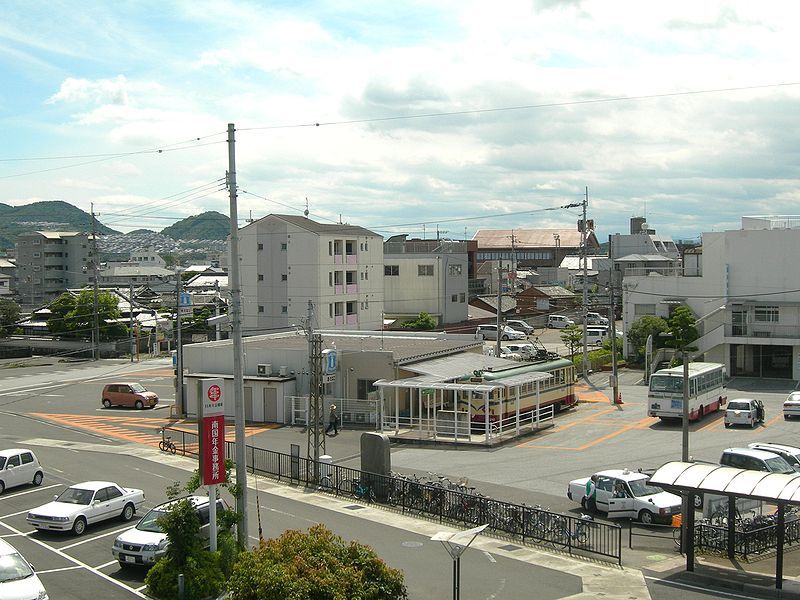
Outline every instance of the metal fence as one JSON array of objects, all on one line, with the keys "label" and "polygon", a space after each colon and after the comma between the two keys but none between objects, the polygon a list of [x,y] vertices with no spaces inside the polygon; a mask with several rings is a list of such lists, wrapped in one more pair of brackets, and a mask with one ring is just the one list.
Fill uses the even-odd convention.
[{"label": "metal fence", "polygon": [[[614,559],[621,566],[622,528],[616,525],[553,512],[541,507],[499,501],[463,488],[453,489],[440,484],[427,483],[399,476],[383,476],[329,463],[316,463],[312,460],[248,445],[245,451],[247,466],[254,473],[315,488],[319,492],[327,493],[342,497],[350,497],[407,514],[463,526],[489,525],[487,529],[497,535],[506,536],[572,553],[576,552]],[[165,428],[181,454],[197,455],[199,451],[197,433]],[[234,442],[226,441],[226,457],[235,457]]]}]

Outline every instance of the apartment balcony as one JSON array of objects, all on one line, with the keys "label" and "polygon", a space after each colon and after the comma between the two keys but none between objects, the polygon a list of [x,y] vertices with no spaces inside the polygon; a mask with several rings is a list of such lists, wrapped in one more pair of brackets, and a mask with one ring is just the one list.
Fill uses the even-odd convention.
[{"label": "apartment balcony", "polygon": [[356,314],[350,314],[346,315],[346,323],[349,325],[357,325],[358,323],[358,315]]},{"label": "apartment balcony", "polygon": [[763,323],[749,323],[745,324],[725,324],[725,336],[729,338],[748,338],[796,340],[800,339],[800,325],[783,325]]},{"label": "apartment balcony", "polygon": [[682,267],[679,263],[675,265],[666,266],[638,267],[631,267],[624,269],[624,277],[659,276],[671,276],[676,277],[683,276]]},{"label": "apartment balcony", "polygon": [[358,263],[358,259],[357,254],[347,254],[346,257],[346,263],[349,264],[356,264]]},{"label": "apartment balcony", "polygon": [[337,295],[343,294],[345,289],[343,285],[341,284],[338,284],[334,285],[334,294]]},{"label": "apartment balcony", "polygon": [[343,315],[337,315],[333,318],[336,326],[344,325],[345,323],[345,316]]},{"label": "apartment balcony", "polygon": [[358,284],[349,284],[349,282],[346,286],[346,293],[350,294],[353,293],[357,293],[358,291]]},{"label": "apartment balcony", "polygon": [[342,254],[334,254],[333,256],[334,260],[334,264],[343,264],[344,262],[344,258]]}]

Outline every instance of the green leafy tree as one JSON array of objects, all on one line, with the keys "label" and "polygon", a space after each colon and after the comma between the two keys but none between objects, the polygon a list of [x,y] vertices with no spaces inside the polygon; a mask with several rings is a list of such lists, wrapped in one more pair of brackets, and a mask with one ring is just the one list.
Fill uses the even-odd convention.
[{"label": "green leafy tree", "polygon": [[419,313],[418,317],[414,320],[405,322],[402,327],[405,329],[418,330],[432,330],[437,326],[437,322],[435,318],[425,311]]},{"label": "green leafy tree", "polygon": [[697,349],[692,344],[698,339],[699,335],[696,325],[696,318],[690,309],[684,306],[680,306],[674,310],[672,315],[667,324],[668,325],[667,332],[671,336],[665,340],[665,346],[689,352]]},{"label": "green leafy tree", "polygon": [[20,315],[20,308],[17,303],[10,299],[4,298],[0,298],[0,337],[4,337],[13,333],[15,327]]},{"label": "green leafy tree", "polygon": [[307,533],[294,530],[285,531],[279,538],[262,541],[258,548],[241,554],[228,584],[232,600],[282,600],[289,598],[296,600],[341,600],[356,598],[376,600],[408,598],[402,571],[388,567],[372,548],[357,542],[347,542],[320,524],[310,528]]},{"label": "green leafy tree", "polygon": [[211,312],[208,308],[204,308],[196,314],[192,314],[191,316],[182,316],[181,321],[182,333],[191,334],[195,333],[200,334],[208,333],[209,327],[207,321],[211,316]]},{"label": "green leafy tree", "polygon": [[[94,324],[94,291],[90,288],[85,288],[76,296],[68,292],[64,293],[50,304],[51,315],[47,322],[49,331],[56,335],[71,335],[77,337],[90,337]],[[115,321],[122,316],[117,306],[118,300],[116,295],[106,291],[100,291],[97,296],[100,336],[100,340],[110,340],[122,338],[128,335],[128,328],[125,324]]]},{"label": "green leafy tree", "polygon": [[571,325],[561,329],[560,340],[566,345],[569,350],[571,358],[573,357],[576,349],[582,345],[583,335],[582,329],[576,325]]},{"label": "green leafy tree", "polygon": [[646,315],[641,317],[632,324],[627,334],[628,341],[633,345],[636,353],[636,362],[644,361],[647,339],[651,334],[653,337],[653,349],[659,348],[665,346],[665,337],[658,335],[668,330],[668,324],[663,318],[651,315]]}]

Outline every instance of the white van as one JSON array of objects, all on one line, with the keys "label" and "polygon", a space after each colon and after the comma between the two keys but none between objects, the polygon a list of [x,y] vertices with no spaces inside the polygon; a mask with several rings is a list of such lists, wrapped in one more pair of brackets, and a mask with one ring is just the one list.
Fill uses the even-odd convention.
[{"label": "white van", "polygon": [[586,344],[598,346],[603,344],[607,336],[605,332],[597,329],[587,328],[586,337]]},{"label": "white van", "polygon": [[554,328],[561,329],[570,326],[575,325],[575,321],[563,315],[548,315],[547,328]]},{"label": "white van", "polygon": [[28,484],[41,485],[43,478],[43,470],[36,456],[31,450],[15,448],[15,449],[0,450],[0,495],[8,488]]}]

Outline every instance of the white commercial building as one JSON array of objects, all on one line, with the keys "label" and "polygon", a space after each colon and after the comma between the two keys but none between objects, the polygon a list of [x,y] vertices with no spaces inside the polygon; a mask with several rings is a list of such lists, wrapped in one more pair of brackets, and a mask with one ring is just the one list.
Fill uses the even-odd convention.
[{"label": "white commercial building", "polygon": [[698,327],[701,334],[695,345],[707,361],[725,363],[731,376],[743,376],[800,379],[800,284],[800,262],[796,257],[800,255],[800,217],[743,217],[741,230],[703,233],[701,253],[696,252],[696,265],[686,274],[632,276],[626,272],[623,282],[625,331],[642,315],[656,315],[667,319],[676,306],[687,305],[699,320]]},{"label": "white commercial building", "polygon": [[369,330],[381,329],[383,324],[383,240],[380,235],[361,227],[344,224],[321,224],[301,216],[272,214],[247,225],[239,230],[240,275],[242,298],[242,322],[244,335],[255,335],[299,325],[308,315],[309,300],[314,306],[314,327]]}]

